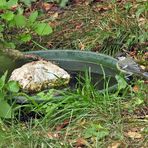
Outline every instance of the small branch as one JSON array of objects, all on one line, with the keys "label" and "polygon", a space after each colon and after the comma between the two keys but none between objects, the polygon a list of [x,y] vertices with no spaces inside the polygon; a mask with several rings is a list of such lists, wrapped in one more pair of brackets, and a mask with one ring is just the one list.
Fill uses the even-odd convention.
[{"label": "small branch", "polygon": [[11,58],[11,59],[16,61],[17,60],[21,60],[25,59],[36,60],[34,61],[39,60],[44,60],[46,59],[42,58],[41,57],[34,54],[26,54],[17,50],[8,48],[7,49],[3,48],[0,48],[0,52],[4,55],[5,55]]},{"label": "small branch", "polygon": [[7,49],[5,48],[0,48],[0,52],[2,52],[2,54],[7,56],[14,60],[23,59],[25,58],[25,55],[21,52],[17,50],[8,48]]}]

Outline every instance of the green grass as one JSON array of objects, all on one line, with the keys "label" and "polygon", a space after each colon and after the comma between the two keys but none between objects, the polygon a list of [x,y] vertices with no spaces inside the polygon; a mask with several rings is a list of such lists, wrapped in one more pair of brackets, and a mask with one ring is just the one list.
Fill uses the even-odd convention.
[{"label": "green grass", "polygon": [[[131,146],[135,146],[139,147],[147,145],[147,137],[146,132],[147,118],[141,119],[144,113],[137,114],[135,111],[138,109],[139,111],[144,109],[147,105],[146,96],[147,90],[145,86],[141,80],[135,85],[139,86],[139,92],[133,92],[130,85],[128,85],[126,91],[121,89],[111,93],[106,90],[104,93],[100,93],[94,86],[91,82],[90,77],[85,77],[85,81],[84,81],[82,86],[77,88],[75,91],[71,91],[71,90],[64,92],[61,89],[62,97],[55,99],[52,95],[51,91],[45,93],[41,92],[39,96],[48,100],[48,102],[44,103],[31,105],[29,104],[20,109],[21,113],[19,117],[24,113],[31,117],[30,112],[34,112],[35,117],[27,118],[30,121],[20,121],[18,117],[15,118],[9,121],[7,120],[1,121],[0,128],[1,134],[1,138],[0,147],[27,147],[31,148],[40,147],[66,147],[74,147],[79,144],[78,139],[82,138],[84,140],[83,143],[86,147],[106,147],[117,141],[121,143],[121,145],[126,147]],[[138,131],[138,133],[141,133],[143,137],[138,141],[140,139],[133,139],[126,136],[126,133],[133,130],[133,128],[137,128],[137,130],[143,129],[143,131]],[[40,115],[38,119],[37,117]]]},{"label": "green grass", "polygon": [[[147,48],[146,42],[148,37],[147,30],[148,26],[147,25],[147,2],[130,2],[131,7],[127,9],[128,2],[116,3],[118,2],[110,2],[96,3],[92,6],[88,5],[88,6],[83,5],[72,7],[67,10],[64,10],[63,14],[58,16],[51,24],[53,24],[54,33],[46,37],[39,40],[35,38],[35,40],[44,47],[49,48],[53,48],[58,49],[56,48],[67,49],[76,49],[96,51],[100,52],[114,56],[117,52],[125,50],[131,50],[135,49],[139,50],[146,50]],[[30,49],[35,50],[41,48],[35,44],[33,44],[34,46]],[[105,9],[105,11],[101,11],[100,9]]]},{"label": "green grass", "polygon": [[[60,90],[58,93],[62,94],[61,98],[55,99],[52,95],[52,89],[47,93],[40,92],[39,96],[47,99],[48,103],[19,105],[16,110],[15,118],[8,120],[0,120],[0,147],[17,148],[23,147],[34,148],[43,147],[60,148],[81,147],[81,146],[93,148],[105,148],[110,146],[115,143],[121,145],[118,147],[148,147],[148,129],[147,124],[148,120],[147,116],[148,110],[147,96],[148,92],[147,86],[144,81],[135,79],[134,83],[122,89],[122,83],[120,84],[121,88],[113,92],[108,92],[108,87],[104,93],[100,93],[91,82],[91,78],[86,76],[83,83],[79,82],[75,91],[70,90],[64,91]],[[65,10],[63,14],[58,17],[53,23],[59,23],[59,25],[53,27],[54,33],[50,36],[38,39],[34,37],[33,45],[27,44],[20,49],[29,50],[34,50],[38,49],[42,46],[46,48],[79,49],[83,50],[82,46],[84,46],[84,50],[90,50],[100,52],[114,56],[119,51],[123,51],[138,50],[141,55],[142,50],[146,50],[147,48],[146,44],[147,36],[146,32],[147,28],[147,11],[143,10],[147,8],[146,2],[135,2],[131,1],[131,8],[125,8],[129,3],[122,4],[114,2],[110,2],[98,3],[98,5],[90,6],[79,6],[73,7],[69,10]],[[135,132],[141,135],[140,138],[129,137],[128,132]],[[99,7],[108,9],[103,12],[99,11]],[[138,91],[133,91],[133,86],[138,86]],[[139,16],[140,11],[144,11],[140,14]]]}]

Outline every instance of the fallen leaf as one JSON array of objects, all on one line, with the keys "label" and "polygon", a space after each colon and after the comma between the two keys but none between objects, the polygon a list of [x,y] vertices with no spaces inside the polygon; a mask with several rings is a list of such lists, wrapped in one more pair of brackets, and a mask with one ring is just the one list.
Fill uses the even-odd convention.
[{"label": "fallen leaf", "polygon": [[136,132],[132,131],[134,132],[130,131],[127,133],[126,134],[127,136],[133,139],[138,139],[142,138],[142,135],[140,133]]},{"label": "fallen leaf", "polygon": [[146,67],[142,65],[140,65],[141,69],[144,70],[146,69]]},{"label": "fallen leaf", "polygon": [[54,139],[53,133],[49,132],[48,131],[47,136],[49,139]]},{"label": "fallen leaf", "polygon": [[50,19],[53,21],[57,19],[59,15],[58,16],[58,12],[56,12],[50,16]]},{"label": "fallen leaf", "polygon": [[138,92],[139,90],[139,86],[135,85],[133,88],[133,90],[134,92]]},{"label": "fallen leaf", "polygon": [[142,17],[138,19],[138,22],[139,26],[142,26],[146,24],[147,23],[147,19],[146,18],[142,18]]},{"label": "fallen leaf", "polygon": [[77,29],[81,29],[83,25],[83,23],[78,23],[80,24],[77,24],[75,28]]},{"label": "fallen leaf", "polygon": [[50,27],[51,26],[53,28],[54,28],[60,24],[56,21],[53,21],[48,23]]},{"label": "fallen leaf", "polygon": [[85,46],[79,39],[79,44],[78,45],[80,49],[80,50],[84,50]]},{"label": "fallen leaf", "polygon": [[108,148],[118,148],[121,144],[122,143],[117,141],[115,142],[113,142],[110,146],[109,144]]},{"label": "fallen leaf", "polygon": [[15,11],[19,6],[18,4],[11,6],[11,10]]},{"label": "fallen leaf", "polygon": [[54,5],[50,3],[46,3],[46,2],[42,4],[42,6],[45,11],[49,11],[53,6]]},{"label": "fallen leaf", "polygon": [[133,132],[138,132],[138,128],[134,127],[135,128],[131,128],[129,129]]},{"label": "fallen leaf", "polygon": [[84,126],[86,124],[86,120],[84,118],[83,120],[79,120],[77,123],[77,125],[82,126]]},{"label": "fallen leaf", "polygon": [[48,138],[51,139],[58,139],[60,137],[58,133],[56,133],[48,132],[47,135]]},{"label": "fallen leaf", "polygon": [[95,22],[95,20],[91,20],[90,23],[90,24],[94,24]]},{"label": "fallen leaf", "polygon": [[58,133],[55,133],[53,134],[54,138],[59,138],[60,137]]},{"label": "fallen leaf", "polygon": [[69,120],[65,120],[62,124],[56,127],[56,130],[59,131],[64,128],[69,124]]},{"label": "fallen leaf", "polygon": [[88,1],[86,1],[84,2],[85,6],[87,6],[92,2]]},{"label": "fallen leaf", "polygon": [[132,57],[136,57],[135,56],[137,53],[137,51],[135,50],[133,51],[132,51],[128,54]]},{"label": "fallen leaf", "polygon": [[76,147],[82,148],[81,147],[89,145],[88,144],[88,143],[85,139],[81,138],[78,138],[76,141]]},{"label": "fallen leaf", "polygon": [[110,6],[98,5],[96,6],[94,6],[94,11],[97,12],[101,12],[99,13],[104,12],[110,10],[112,8]]},{"label": "fallen leaf", "polygon": [[53,47],[53,43],[50,41],[47,42],[48,48],[52,48]]}]

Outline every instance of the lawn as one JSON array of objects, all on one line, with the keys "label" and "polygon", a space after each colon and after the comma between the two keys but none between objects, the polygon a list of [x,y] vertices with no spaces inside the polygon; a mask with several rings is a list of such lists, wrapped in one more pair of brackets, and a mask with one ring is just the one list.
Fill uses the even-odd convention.
[{"label": "lawn", "polygon": [[[0,147],[27,148],[80,148],[84,147],[93,148],[148,148],[148,89],[147,80],[140,77],[135,76],[127,82],[127,80],[121,76],[117,75],[118,88],[113,91],[108,91],[108,81],[106,78],[104,85],[105,92],[98,91],[91,79],[91,77],[87,71],[82,78],[79,78],[74,90],[67,88],[63,89],[59,88],[58,90],[54,88],[47,91],[42,91],[35,95],[48,101],[38,103],[34,102],[32,96],[22,92],[12,93],[9,92],[5,94],[14,111],[13,118],[8,119],[0,118]],[[148,35],[147,31],[148,27],[148,2],[144,0],[115,1],[91,0],[82,1],[71,1],[65,6],[61,8],[58,4],[47,1],[42,1],[32,2],[31,7],[27,6],[23,4],[24,11],[24,15],[27,16],[35,10],[39,10],[39,20],[50,24],[53,31],[50,35],[42,36],[38,36],[32,32],[31,40],[23,42],[18,42],[19,39],[15,37],[16,30],[9,28],[3,38],[9,42],[12,40],[17,50],[24,51],[63,49],[89,51],[106,54],[115,57],[120,53],[125,53],[132,57],[141,66],[144,71],[148,71],[148,46]],[[21,95],[32,102],[21,104],[16,102],[11,98],[16,98]],[[2,91],[6,91],[0,85],[0,100]],[[58,93],[58,98],[53,95]],[[18,31],[22,34],[22,29]],[[29,31],[26,28],[25,33]],[[0,84],[2,79],[1,77]]]}]

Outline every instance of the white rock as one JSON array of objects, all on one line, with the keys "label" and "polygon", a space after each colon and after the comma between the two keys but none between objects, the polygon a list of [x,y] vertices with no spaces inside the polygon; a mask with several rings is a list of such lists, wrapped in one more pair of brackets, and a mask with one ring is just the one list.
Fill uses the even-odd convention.
[{"label": "white rock", "polygon": [[19,68],[14,70],[11,75],[10,78],[10,80],[13,80],[18,81],[23,90],[30,92],[36,92],[40,91],[44,89],[50,88],[55,86],[59,86],[68,84],[70,79],[70,75],[64,70],[56,65],[51,63],[52,62],[43,61],[43,60],[41,61],[37,61],[29,63],[26,64]]}]

